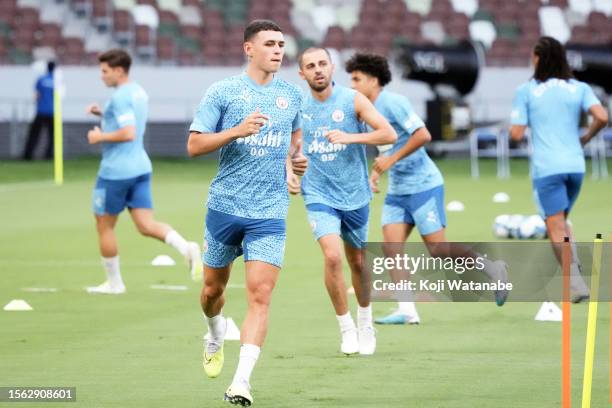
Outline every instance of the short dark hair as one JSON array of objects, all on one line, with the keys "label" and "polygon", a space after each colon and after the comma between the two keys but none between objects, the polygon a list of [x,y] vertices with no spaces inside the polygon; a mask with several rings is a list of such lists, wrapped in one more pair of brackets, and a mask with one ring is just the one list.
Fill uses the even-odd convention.
[{"label": "short dark hair", "polygon": [[47,64],[47,69],[48,73],[53,73],[55,69],[56,65],[57,64],[53,61],[48,61]]},{"label": "short dark hair", "polygon": [[257,19],[250,22],[246,27],[244,31],[244,42],[250,41],[255,35],[261,31],[277,31],[282,33],[282,30],[279,25],[274,22],[270,20],[261,19]]},{"label": "short dark hair", "polygon": [[552,37],[543,36],[537,42],[533,50],[534,55],[538,56],[538,62],[535,68],[534,77],[537,81],[545,81],[551,78],[557,78],[566,80],[573,77],[572,72],[567,61],[565,49],[561,43]]},{"label": "short dark hair", "polygon": [[360,71],[373,77],[377,78],[380,86],[383,87],[391,81],[392,76],[387,59],[383,56],[372,53],[356,53],[346,62],[345,67],[346,70],[349,74],[355,71]]},{"label": "short dark hair", "polygon": [[308,53],[320,50],[326,51],[325,52],[329,58],[330,62],[332,59],[331,54],[327,48],[314,46],[306,48],[303,52],[301,52],[298,58],[298,64],[301,68],[302,64],[303,56]]},{"label": "short dark hair", "polygon": [[119,67],[123,68],[126,73],[128,73],[131,66],[132,60],[129,54],[125,51],[121,49],[111,49],[99,55],[98,60],[101,63],[107,63],[111,68]]}]

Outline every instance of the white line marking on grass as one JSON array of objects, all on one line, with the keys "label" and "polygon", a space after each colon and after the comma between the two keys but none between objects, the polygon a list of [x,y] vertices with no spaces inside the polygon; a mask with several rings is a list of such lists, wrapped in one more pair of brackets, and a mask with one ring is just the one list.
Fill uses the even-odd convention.
[{"label": "white line marking on grass", "polygon": [[152,284],[154,285],[150,285],[151,289],[163,290],[176,291],[184,291],[188,290],[188,287],[184,285],[170,285],[156,284]]},{"label": "white line marking on grass", "polygon": [[53,181],[30,181],[26,182],[10,183],[4,184],[0,184],[0,193],[12,192],[16,191],[32,189],[36,188],[37,189],[43,187],[51,187],[55,186]]},{"label": "white line marking on grass", "polygon": [[58,292],[58,289],[56,288],[43,288],[30,287],[26,288],[22,288],[22,291],[28,292],[47,293],[51,293]]}]

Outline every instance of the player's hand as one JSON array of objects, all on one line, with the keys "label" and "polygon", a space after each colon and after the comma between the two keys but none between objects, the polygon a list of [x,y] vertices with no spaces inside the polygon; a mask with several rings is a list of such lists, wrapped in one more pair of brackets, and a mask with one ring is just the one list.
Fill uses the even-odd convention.
[{"label": "player's hand", "polygon": [[308,160],[302,152],[302,139],[299,139],[294,147],[292,147],[290,152],[292,168],[295,175],[300,176],[304,175],[308,166]]},{"label": "player's hand", "polygon": [[389,156],[380,155],[374,160],[373,169],[375,171],[380,174],[381,174],[388,170],[394,163],[393,157]]},{"label": "player's hand", "polygon": [[300,178],[296,175],[292,173],[288,173],[287,176],[287,181],[288,189],[289,193],[295,195],[300,194],[301,190],[301,183]]},{"label": "player's hand", "polygon": [[98,104],[94,103],[92,103],[86,107],[86,113],[92,114],[97,116],[101,116],[102,115],[102,111]]},{"label": "player's hand", "polygon": [[376,170],[372,171],[370,177],[369,182],[371,190],[375,193],[380,193],[380,190],[378,185],[380,176],[380,172],[379,174]]},{"label": "player's hand", "polygon": [[334,129],[324,134],[324,138],[325,136],[329,142],[335,144],[350,144],[351,142],[351,135],[336,129]]},{"label": "player's hand", "polygon": [[269,117],[259,112],[259,108],[257,108],[256,111],[250,114],[238,125],[237,129],[239,137],[247,137],[259,133],[260,129],[264,126]]},{"label": "player's hand", "polygon": [[93,129],[88,132],[87,136],[89,144],[96,144],[101,142],[102,140],[102,133],[99,127],[95,126]]}]

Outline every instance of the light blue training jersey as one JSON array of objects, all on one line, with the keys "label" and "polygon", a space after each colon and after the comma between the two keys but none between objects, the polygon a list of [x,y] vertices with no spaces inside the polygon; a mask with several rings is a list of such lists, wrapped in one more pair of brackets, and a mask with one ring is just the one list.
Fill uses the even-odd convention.
[{"label": "light blue training jersey", "polygon": [[302,109],[303,137],[303,150],[309,161],[309,166],[302,180],[302,193],[306,204],[321,203],[340,210],[353,210],[363,207],[371,200],[372,194],[369,187],[365,144],[333,144],[324,137],[325,133],[336,129],[351,134],[362,133],[366,129],[360,122],[355,111],[355,99],[356,91],[340,85],[334,85],[332,93],[327,100],[320,102],[309,93],[305,98]]},{"label": "light blue training jersey", "polygon": [[205,138],[207,133],[217,133],[237,126],[250,114],[259,108],[259,112],[269,117],[259,134],[237,139],[221,148],[218,173],[211,183],[208,198],[208,208],[228,214],[250,219],[285,219],[288,210],[289,200],[286,179],[286,162],[289,152],[292,132],[301,129],[301,122],[299,113],[301,105],[301,92],[296,86],[276,77],[266,85],[258,85],[244,73],[215,83],[209,87],[198,108],[189,130],[202,133]]},{"label": "light blue training jersey", "polygon": [[[389,171],[388,194],[403,195],[413,194],[429,190],[444,183],[443,178],[438,168],[428,155],[424,147],[421,147],[415,151],[394,164]],[[424,123],[414,111],[409,100],[403,96],[383,89],[378,96],[374,104],[377,109],[389,122],[396,131],[398,138],[390,151],[386,152],[387,156],[401,149],[408,141],[412,134],[420,128],[425,127]]]},{"label": "light blue training jersey", "polygon": [[148,112],[148,95],[141,86],[133,82],[129,82],[118,87],[104,107],[101,125],[102,132],[113,132],[130,125],[135,126],[136,130],[136,137],[133,141],[121,142],[102,142],[102,156],[98,176],[106,179],[115,180],[134,178],[152,171],[151,162],[144,148],[143,142]]},{"label": "light blue training jersey", "polygon": [[580,134],[579,129],[581,111],[587,111],[592,106],[600,103],[589,86],[585,83],[573,79],[567,80],[552,78],[544,82],[540,82],[533,79],[519,87],[515,95],[511,117],[511,124],[531,127],[533,153],[531,158],[532,178],[539,178],[562,173],[585,173],[585,163],[583,151],[580,141]]}]

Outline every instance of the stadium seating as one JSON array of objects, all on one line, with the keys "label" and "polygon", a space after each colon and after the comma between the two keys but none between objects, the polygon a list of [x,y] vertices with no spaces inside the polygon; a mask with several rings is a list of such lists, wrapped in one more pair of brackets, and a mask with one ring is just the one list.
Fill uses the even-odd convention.
[{"label": "stadium seating", "polygon": [[386,54],[397,44],[406,42],[414,44],[433,43],[446,44],[465,39],[481,43],[485,50],[487,64],[503,66],[527,66],[533,42],[542,34],[553,35],[563,42],[602,44],[612,42],[612,0],[360,0],[34,0],[1,0],[0,5],[0,63],[27,64],[44,49],[64,64],[95,64],[95,54],[106,47],[119,46],[127,48],[142,62],[170,65],[241,65],[244,61],[241,50],[241,33],[246,22],[256,18],[270,18],[282,26],[288,38],[288,60],[294,60],[299,50],[314,44],[323,44],[342,53],[355,49],[366,49]]}]

